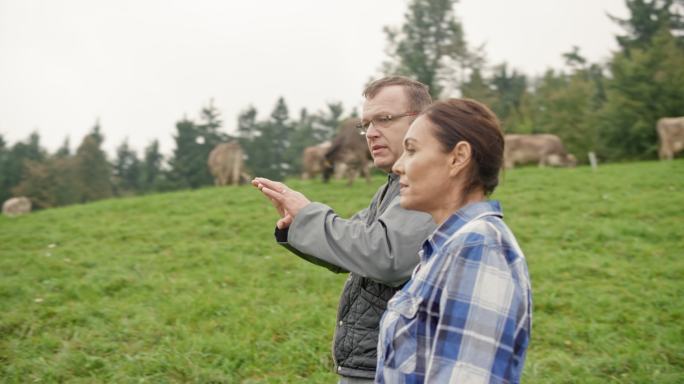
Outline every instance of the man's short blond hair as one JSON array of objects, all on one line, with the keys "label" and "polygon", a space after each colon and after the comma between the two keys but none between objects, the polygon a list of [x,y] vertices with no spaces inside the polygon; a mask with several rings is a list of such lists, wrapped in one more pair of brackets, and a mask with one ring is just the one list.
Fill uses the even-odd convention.
[{"label": "man's short blond hair", "polygon": [[383,88],[391,86],[401,86],[404,90],[406,94],[411,112],[420,112],[432,103],[432,98],[430,95],[428,86],[422,83],[404,76],[389,76],[373,81],[367,85],[362,94],[367,99],[371,99],[377,95]]}]

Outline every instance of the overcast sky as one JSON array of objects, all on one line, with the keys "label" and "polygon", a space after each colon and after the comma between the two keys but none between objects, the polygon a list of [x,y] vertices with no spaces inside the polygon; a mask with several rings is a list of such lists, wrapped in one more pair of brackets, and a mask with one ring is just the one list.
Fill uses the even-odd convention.
[{"label": "overcast sky", "polygon": [[[235,129],[237,113],[252,104],[263,118],[269,115],[279,95],[284,97],[294,118],[303,106],[313,112],[325,108],[326,102],[341,101],[348,110],[361,104],[360,91],[369,78],[376,75],[385,56],[386,40],[382,27],[402,25],[408,0],[215,0],[172,1],[168,0],[0,0],[0,134],[11,143],[25,139],[31,131],[39,131],[43,145],[53,152],[69,135],[73,150],[99,117],[105,136],[105,149],[111,154],[125,137],[138,151],[157,137],[165,153],[172,151],[175,122],[186,115],[193,120],[211,98],[222,114],[226,133]],[[463,25],[469,45],[486,44],[485,52],[491,64],[503,62],[529,75],[539,75],[547,68],[563,69],[561,54],[576,45],[591,62],[606,60],[617,47],[614,36],[622,31],[605,15],[628,16],[623,0],[461,0],[455,10]]]}]

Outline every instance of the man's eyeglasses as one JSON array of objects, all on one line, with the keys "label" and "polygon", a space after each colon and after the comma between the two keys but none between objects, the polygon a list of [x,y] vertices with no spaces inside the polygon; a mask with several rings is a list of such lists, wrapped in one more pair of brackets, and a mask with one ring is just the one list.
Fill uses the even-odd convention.
[{"label": "man's eyeglasses", "polygon": [[362,121],[356,125],[357,130],[361,135],[365,135],[367,131],[371,124],[375,127],[385,127],[395,120],[405,117],[410,116],[415,116],[419,113],[415,112],[409,112],[404,114],[394,115],[385,115],[377,116],[367,121]]}]

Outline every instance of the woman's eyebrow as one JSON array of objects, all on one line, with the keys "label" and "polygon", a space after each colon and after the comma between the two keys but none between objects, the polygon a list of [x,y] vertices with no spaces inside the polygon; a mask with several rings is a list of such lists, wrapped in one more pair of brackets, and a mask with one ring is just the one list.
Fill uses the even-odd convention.
[{"label": "woman's eyebrow", "polygon": [[407,145],[412,144],[418,142],[413,138],[411,138],[409,137],[404,139],[404,145]]}]

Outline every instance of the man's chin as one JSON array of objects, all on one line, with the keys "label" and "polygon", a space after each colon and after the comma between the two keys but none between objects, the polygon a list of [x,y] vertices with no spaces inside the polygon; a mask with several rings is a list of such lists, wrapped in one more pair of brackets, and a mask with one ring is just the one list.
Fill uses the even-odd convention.
[{"label": "man's chin", "polygon": [[374,159],[374,165],[376,168],[381,170],[387,173],[391,172],[391,167],[392,169],[393,164],[386,160],[380,159]]}]

